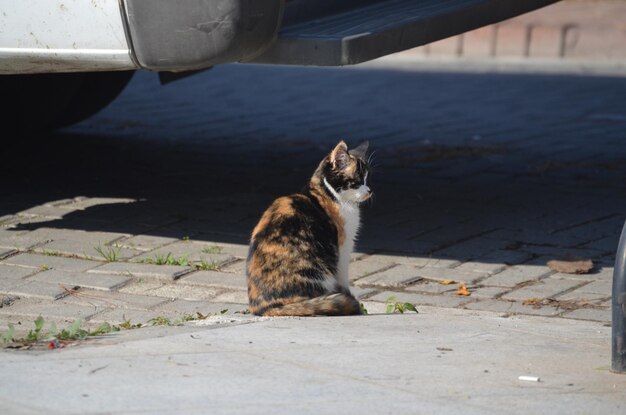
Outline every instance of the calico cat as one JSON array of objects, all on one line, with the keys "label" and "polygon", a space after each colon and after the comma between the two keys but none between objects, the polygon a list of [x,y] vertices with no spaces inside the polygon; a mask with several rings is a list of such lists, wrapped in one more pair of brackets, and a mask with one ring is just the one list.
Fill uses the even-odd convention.
[{"label": "calico cat", "polygon": [[246,266],[250,310],[253,314],[265,316],[287,316],[350,315],[361,314],[360,304],[350,292],[348,273],[350,258],[360,223],[359,204],[370,198],[371,192],[367,184],[369,166],[366,157],[368,142],[349,151],[345,142],[341,141],[320,163],[303,192],[279,198],[267,209],[253,231]]}]

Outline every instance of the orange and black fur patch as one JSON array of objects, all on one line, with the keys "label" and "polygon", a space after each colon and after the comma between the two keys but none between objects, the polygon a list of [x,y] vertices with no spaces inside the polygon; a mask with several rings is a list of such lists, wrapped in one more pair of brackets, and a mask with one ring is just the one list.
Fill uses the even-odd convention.
[{"label": "orange and black fur patch", "polygon": [[363,185],[367,179],[367,165],[364,149],[349,152],[343,140],[319,165],[305,190],[301,193],[279,198],[267,209],[253,230],[246,268],[250,311],[255,315],[270,316],[354,315],[361,313],[360,304],[350,292],[349,287],[337,281],[337,275],[340,250],[345,238],[345,219],[342,215],[341,191],[366,188],[369,196],[369,188]]}]

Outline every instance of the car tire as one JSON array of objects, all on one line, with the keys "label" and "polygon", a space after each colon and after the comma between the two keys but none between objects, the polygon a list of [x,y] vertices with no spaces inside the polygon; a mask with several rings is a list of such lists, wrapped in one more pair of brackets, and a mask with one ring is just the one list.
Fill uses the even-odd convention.
[{"label": "car tire", "polygon": [[99,72],[10,75],[0,76],[0,95],[3,99],[5,109],[0,116],[4,125],[12,125],[18,134],[29,135],[35,132],[49,131],[70,125],[90,117],[105,107],[117,97],[132,78],[134,71],[122,71],[118,72]]}]

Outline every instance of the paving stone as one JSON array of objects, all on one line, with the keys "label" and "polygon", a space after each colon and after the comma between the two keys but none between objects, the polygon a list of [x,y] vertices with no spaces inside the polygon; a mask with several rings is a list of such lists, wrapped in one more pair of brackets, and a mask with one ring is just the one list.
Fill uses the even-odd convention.
[{"label": "paving stone", "polygon": [[510,314],[521,314],[547,316],[555,316],[560,314],[563,311],[555,307],[547,306],[536,307],[529,305],[524,305],[520,302],[515,302],[502,300],[488,299],[483,300],[466,304],[464,308],[472,310],[490,311],[494,312]]},{"label": "paving stone", "polygon": [[66,215],[71,213],[73,211],[70,209],[64,209],[59,207],[42,205],[41,206],[37,206],[18,212],[18,215],[27,217],[34,216],[39,216],[51,219],[62,219]]},{"label": "paving stone", "polygon": [[110,262],[88,271],[89,273],[100,274],[110,274],[123,275],[163,281],[173,281],[192,271],[193,269],[185,266],[167,265],[161,265],[127,262]]},{"label": "paving stone", "polygon": [[16,232],[4,231],[0,236],[0,248],[7,248],[19,250],[23,251],[28,250],[40,244],[44,243],[48,241],[47,239],[43,239],[37,235],[33,235],[33,232]]},{"label": "paving stone", "polygon": [[185,284],[232,289],[247,290],[247,284],[246,277],[242,275],[213,271],[198,271],[182,278],[177,282],[180,284]]},{"label": "paving stone", "polygon": [[462,271],[484,273],[482,274],[492,275],[502,271],[506,269],[507,265],[503,263],[496,263],[482,262],[478,260],[466,262],[455,268],[456,269]]},{"label": "paving stone", "polygon": [[233,304],[231,303],[222,303],[203,301],[193,301],[181,299],[177,299],[172,302],[156,307],[153,311],[162,312],[168,312],[175,313],[179,315],[190,314],[199,312],[205,315],[212,314],[220,314],[222,310],[228,310],[228,314],[247,309],[247,306]]},{"label": "paving stone", "polygon": [[63,301],[68,304],[89,305],[102,309],[113,308],[147,310],[164,303],[172,301],[168,298],[135,294],[128,294],[115,291],[104,291],[98,290],[80,289],[76,294],[65,297]]},{"label": "paving stone", "polygon": [[493,276],[481,281],[482,284],[492,286],[509,287],[513,287],[524,282],[535,280],[553,273],[548,267],[536,265],[517,265],[508,268],[501,272]]},{"label": "paving stone", "polygon": [[464,271],[470,271],[491,274],[497,273],[505,269],[507,265],[514,265],[519,264],[527,260],[532,256],[528,253],[519,251],[501,250],[497,250],[468,262],[466,262],[455,268],[456,269]]},{"label": "paving stone", "polygon": [[142,295],[155,296],[154,290],[158,290],[159,289],[167,284],[158,280],[147,280],[147,281],[142,278],[135,278],[127,284],[116,291],[117,292],[130,294],[135,295],[137,294]]},{"label": "paving stone", "polygon": [[355,261],[350,263],[349,268],[349,275],[351,282],[365,276],[393,267],[396,263],[383,260],[379,260],[376,256],[371,256],[361,260]]},{"label": "paving stone", "polygon": [[209,263],[216,263],[219,267],[231,262],[235,259],[232,255],[221,253],[207,253],[202,250],[212,252],[212,246],[209,244],[190,241],[179,241],[145,253],[136,257],[132,260],[138,261],[154,259],[156,257],[164,257],[169,254],[175,258],[185,258],[191,262],[198,262],[205,261]]},{"label": "paving stone", "polygon": [[612,321],[612,312],[610,308],[606,309],[586,308],[581,308],[564,314],[563,317],[575,319],[588,320],[598,321],[607,323]]},{"label": "paving stone", "polygon": [[559,300],[567,300],[580,301],[597,302],[612,296],[612,282],[607,280],[600,280],[598,281],[594,281],[575,290],[558,297]]},{"label": "paving stone", "polygon": [[576,280],[581,282],[588,281],[612,281],[613,269],[603,271],[602,269],[598,269],[595,267],[590,273],[584,274],[578,274],[558,273],[552,274],[551,278],[563,279]]},{"label": "paving stone", "polygon": [[589,259],[597,261],[601,257],[603,252],[591,249],[567,248],[533,245],[522,245],[518,250],[536,255],[546,256],[546,261],[553,259],[558,259],[570,257]]},{"label": "paving stone", "polygon": [[60,318],[69,321],[73,321],[77,319],[85,320],[98,312],[93,307],[73,304],[65,304],[62,299],[55,301],[45,301],[31,302],[23,301],[17,302],[11,306],[6,308],[0,308],[0,314],[5,314],[35,317],[42,316],[46,319],[51,318]]},{"label": "paving stone", "polygon": [[45,254],[59,254],[94,260],[104,260],[103,255],[95,248],[102,249],[107,254],[110,252],[116,254],[117,260],[127,260],[137,255],[141,252],[125,248],[111,247],[103,244],[101,245],[96,242],[86,240],[84,241],[79,239],[75,240],[58,239],[33,248],[33,251]]},{"label": "paving stone", "polygon": [[423,267],[418,270],[419,275],[424,278],[440,281],[453,281],[470,283],[489,275],[485,273],[460,270],[456,268],[450,269],[445,268]]},{"label": "paving stone", "polygon": [[582,246],[587,248],[607,253],[613,253],[617,251],[618,241],[619,241],[619,237],[612,236],[609,236],[590,242]]},{"label": "paving stone", "polygon": [[438,229],[419,236],[412,240],[408,241],[408,248],[410,252],[431,254],[453,245],[472,238],[477,237],[490,231],[492,229],[486,228],[484,224],[471,223],[457,224],[459,223],[444,227],[443,229]]},{"label": "paving stone", "polygon": [[48,270],[36,274],[30,277],[29,280],[38,281],[59,285],[60,284],[68,288],[79,287],[96,289],[101,290],[112,290],[120,287],[129,282],[131,278],[119,275],[84,273],[80,273],[57,270]]},{"label": "paving stone", "polygon": [[526,286],[522,288],[514,290],[502,296],[503,299],[508,300],[516,300],[523,301],[527,299],[540,298],[540,299],[553,298],[562,292],[572,288],[580,284],[580,282],[570,280],[546,278],[535,283],[535,284]]},{"label": "paving stone", "polygon": [[372,258],[378,261],[404,265],[408,265],[418,267],[422,267],[426,266],[430,267],[447,268],[458,266],[461,262],[455,259],[447,258],[436,258],[425,256],[408,256],[399,253],[397,254],[383,252],[372,255]]},{"label": "paving stone", "polygon": [[21,279],[28,276],[40,271],[35,269],[12,266],[0,263],[0,280],[10,280]]},{"label": "paving stone", "polygon": [[432,295],[413,293],[401,293],[386,291],[373,296],[367,300],[369,301],[386,302],[389,297],[396,297],[396,301],[401,302],[408,302],[416,305],[417,306],[423,305],[443,307],[452,308],[457,307],[468,302],[470,300],[466,297],[460,296],[436,295]]},{"label": "paving stone", "polygon": [[[245,259],[248,254],[249,246],[247,243],[243,244],[240,244],[223,242],[213,236],[209,236],[208,242],[198,242],[208,245],[209,248],[219,253],[229,254],[234,257]],[[202,235],[195,238],[197,239],[201,238],[204,239],[208,236]]]},{"label": "paving stone", "polygon": [[[154,287],[148,288],[151,284],[149,282],[139,285],[135,284],[129,289],[123,288],[119,291],[127,293],[137,292],[142,294],[170,298],[176,298],[194,301],[209,300],[214,300],[217,295],[221,294],[225,290],[215,287],[206,287],[194,285],[174,284],[170,284],[164,283]],[[142,289],[141,286],[146,287]]]},{"label": "paving stone", "polygon": [[471,297],[474,299],[490,299],[500,295],[509,290],[508,288],[499,287],[481,286],[483,287],[471,288]]},{"label": "paving stone", "polygon": [[113,243],[114,246],[122,247],[146,252],[175,242],[180,240],[179,238],[156,235],[137,235],[119,240]]},{"label": "paving stone", "polygon": [[77,196],[79,197],[74,198],[71,203],[61,205],[69,209],[79,209],[84,210],[92,207],[106,205],[110,205],[127,204],[136,203],[137,199],[127,198],[96,197]]},{"label": "paving stone", "polygon": [[502,249],[507,246],[508,242],[500,240],[485,238],[476,238],[470,240],[461,242],[440,250],[434,252],[434,255],[438,256],[442,256],[455,259],[464,262],[474,258],[480,257],[496,250]]},{"label": "paving stone", "polygon": [[18,251],[10,248],[1,248],[0,246],[0,259],[2,259],[14,254],[15,253]]},{"label": "paving stone", "polygon": [[247,291],[238,290],[236,291],[223,292],[215,297],[214,301],[220,303],[232,303],[237,304],[248,305],[248,298]]},{"label": "paving stone", "polygon": [[563,230],[555,232],[561,236],[574,239],[579,238],[584,238],[587,243],[593,241],[609,236],[613,236],[617,239],[624,224],[624,218],[621,215],[599,220],[593,220],[586,223]]},{"label": "paving stone", "polygon": [[232,273],[241,275],[245,275],[246,271],[245,269],[246,265],[246,261],[244,260],[240,260],[233,262],[226,265],[222,267],[220,267],[220,272]]},{"label": "paving stone", "polygon": [[452,284],[446,285],[438,283],[440,282],[423,279],[418,281],[418,282],[407,287],[405,291],[416,292],[421,292],[433,294],[441,294],[445,292],[452,292],[458,290],[458,284]]},{"label": "paving stone", "polygon": [[545,245],[547,244],[564,247],[561,250],[566,251],[572,249],[578,245],[579,245],[590,241],[584,237],[576,237],[572,238],[571,236],[556,234],[552,234],[544,230],[539,230],[531,228],[526,228],[524,229],[501,229],[487,235],[486,237],[511,242],[521,242],[530,245]]},{"label": "paving stone", "polygon": [[4,294],[28,298],[36,298],[54,300],[61,298],[67,295],[67,292],[57,284],[37,281],[30,281],[22,283],[16,284],[6,289],[2,289],[2,283],[0,283],[0,289]]},{"label": "paving stone", "polygon": [[124,233],[114,232],[90,231],[75,229],[67,229],[43,227],[40,227],[26,234],[32,239],[42,241],[66,240],[73,241],[82,241],[87,245],[106,245],[113,241],[129,235]]},{"label": "paving stone", "polygon": [[101,262],[84,260],[80,259],[30,253],[22,253],[6,259],[1,262],[6,264],[38,269],[47,268],[69,271],[81,272],[98,266],[102,264]]},{"label": "paving stone", "polygon": [[399,265],[382,272],[376,273],[360,279],[355,282],[356,285],[372,285],[386,287],[400,287],[420,279],[419,268],[403,265]]},{"label": "paving stone", "polygon": [[[613,281],[614,268],[612,262],[610,266],[603,265],[602,263],[599,263],[590,274],[586,274],[583,276],[587,279],[598,280],[606,280]],[[570,278],[575,278],[575,275],[571,274],[565,274]]]}]

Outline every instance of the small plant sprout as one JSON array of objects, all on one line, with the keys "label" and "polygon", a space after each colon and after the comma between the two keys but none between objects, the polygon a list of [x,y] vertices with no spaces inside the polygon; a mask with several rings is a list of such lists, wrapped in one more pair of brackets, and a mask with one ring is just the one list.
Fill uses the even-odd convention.
[{"label": "small plant sprout", "polygon": [[13,337],[15,332],[14,325],[12,324],[8,324],[8,330],[4,332],[0,338],[1,343],[10,343],[14,341]]},{"label": "small plant sprout", "polygon": [[154,326],[163,325],[168,326],[172,324],[170,319],[164,316],[158,316],[148,321]]},{"label": "small plant sprout", "polygon": [[389,314],[398,312],[402,314],[406,312],[411,311],[418,313],[415,305],[407,302],[403,303],[402,302],[398,302],[396,296],[390,296],[387,300],[386,313]]},{"label": "small plant sprout", "polygon": [[361,314],[366,315],[368,314],[368,310],[367,309],[363,303],[360,303],[360,306]]},{"label": "small plant sprout", "polygon": [[143,324],[141,323],[132,324],[130,319],[128,319],[119,324],[118,327],[122,329],[127,330],[135,329],[143,327]]},{"label": "small plant sprout", "polygon": [[119,260],[121,252],[121,248],[112,246],[106,246],[99,245],[96,247],[94,247],[94,250],[99,253],[106,262],[115,262]]},{"label": "small plant sprout", "polygon": [[207,270],[214,271],[219,269],[219,263],[216,261],[209,261],[203,260],[198,263],[195,263],[194,266],[197,270]]},{"label": "small plant sprout", "polygon": [[160,265],[174,265],[185,266],[189,265],[189,261],[186,256],[176,257],[172,256],[171,252],[165,255],[163,254],[156,253],[153,258],[145,258],[142,262],[151,264]]},{"label": "small plant sprout", "polygon": [[220,246],[215,244],[215,245],[208,246],[202,249],[202,252],[208,254],[219,254],[223,253],[223,248]]},{"label": "small plant sprout", "polygon": [[205,320],[208,316],[209,315],[205,315],[199,312],[194,313],[196,314],[185,314],[183,315],[182,320],[183,322],[201,320]]}]

